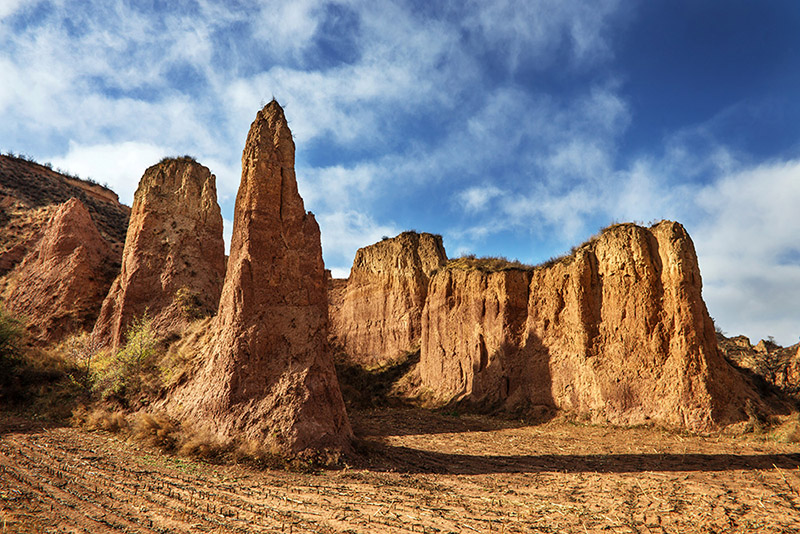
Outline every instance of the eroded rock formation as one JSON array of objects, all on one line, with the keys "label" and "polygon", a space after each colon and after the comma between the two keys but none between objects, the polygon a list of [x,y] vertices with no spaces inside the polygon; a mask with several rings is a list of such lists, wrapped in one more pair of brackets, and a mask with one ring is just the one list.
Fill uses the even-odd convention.
[{"label": "eroded rock formation", "polygon": [[782,347],[769,340],[761,340],[754,347],[746,336],[739,336],[728,338],[718,332],[717,339],[719,347],[728,360],[738,367],[748,371],[761,378],[768,384],[797,401],[800,400],[800,343],[787,347]]},{"label": "eroded rock formation", "polygon": [[205,425],[223,439],[240,438],[292,453],[309,448],[347,448],[352,434],[327,344],[327,307],[326,280],[322,258],[319,228],[312,214],[306,212],[298,191],[294,170],[294,144],[282,108],[274,101],[262,109],[251,126],[242,157],[242,179],[237,196],[230,256],[218,313],[212,324],[212,334],[203,350],[205,361],[190,382],[172,394],[169,409],[180,416]]},{"label": "eroded rock formation", "polygon": [[441,236],[426,233],[406,232],[395,237],[358,250],[348,279],[343,289],[340,281],[335,281],[331,291],[330,308],[332,343],[347,354],[351,360],[365,366],[377,365],[394,360],[418,346],[421,334],[421,318],[430,275],[444,265],[447,260]]},{"label": "eroded rock formation", "polygon": [[60,206],[72,198],[78,198],[88,211],[94,224],[113,252],[114,256],[112,268],[118,271],[130,208],[119,203],[117,196],[110,190],[97,184],[59,173],[50,168],[22,158],[0,155],[0,293],[4,292],[8,274],[32,251],[41,238],[48,222]]},{"label": "eroded rock formation", "polygon": [[74,198],[57,208],[42,230],[42,236],[33,248],[10,274],[4,296],[5,305],[11,313],[23,319],[35,339],[44,342],[57,342],[71,332],[90,329],[97,317],[103,297],[107,293],[116,272],[113,252],[96,227],[88,211],[81,201]]},{"label": "eroded rock formation", "polygon": [[540,268],[486,272],[445,268],[432,278],[422,319],[420,372],[423,385],[441,402],[460,401],[513,410],[532,406],[553,407],[573,412],[591,421],[624,424],[656,423],[696,430],[743,419],[745,399],[757,396],[717,350],[714,327],[701,296],[701,279],[693,244],[681,224],[665,221],[648,229],[631,224],[615,225],[562,260]]},{"label": "eroded rock formation", "polygon": [[216,195],[215,178],[206,167],[189,158],[166,159],[146,170],[136,191],[123,254],[121,271],[105,300],[93,336],[115,348],[123,342],[129,325],[147,311],[156,333],[163,335],[181,328],[192,319],[213,313],[218,306],[225,270],[225,263],[222,218]]}]

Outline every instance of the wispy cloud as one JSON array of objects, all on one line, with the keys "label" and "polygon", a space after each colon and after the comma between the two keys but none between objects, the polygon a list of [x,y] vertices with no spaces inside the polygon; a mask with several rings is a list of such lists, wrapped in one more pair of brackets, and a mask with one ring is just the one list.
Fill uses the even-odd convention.
[{"label": "wispy cloud", "polygon": [[164,156],[171,155],[169,150],[150,144],[134,142],[125,142],[117,144],[101,144],[88,146],[73,144],[66,155],[52,160],[54,166],[60,168],[67,169],[85,178],[93,178],[99,182],[108,184],[120,197],[120,201],[130,206],[140,178],[146,168],[156,163]]},{"label": "wispy cloud", "polygon": [[784,344],[796,343],[799,332],[797,311],[800,300],[800,242],[797,237],[800,223],[800,160],[761,164],[721,178],[697,191],[696,206],[705,212],[697,223],[694,234],[705,282],[704,292],[713,315],[725,329],[731,332],[750,332],[761,339],[773,335]]},{"label": "wispy cloud", "polygon": [[352,262],[358,248],[377,242],[385,236],[393,237],[399,232],[393,225],[378,223],[369,216],[353,210],[324,213],[317,218],[321,228],[325,229],[322,235],[322,241],[323,253],[332,259],[327,263],[334,276],[342,278],[349,276],[349,267]]},{"label": "wispy cloud", "polygon": [[[216,174],[224,218],[230,221],[240,174],[240,157],[247,130],[259,106],[275,96],[285,107],[298,148],[297,171],[300,191],[320,222],[326,263],[339,275],[346,274],[356,249],[428,220],[454,251],[475,251],[490,243],[499,247],[489,253],[530,255],[537,246],[545,256],[562,251],[612,220],[674,218],[686,222],[698,245],[712,313],[727,330],[762,332],[784,339],[800,316],[786,309],[796,292],[795,219],[797,161],[761,163],[721,141],[719,134],[739,110],[735,105],[707,122],[664,133],[663,145],[637,154],[622,154],[635,111],[626,93],[625,76],[614,64],[617,30],[633,8],[617,0],[547,0],[412,4],[368,0],[263,2],[257,6],[202,0],[148,6],[117,0],[91,4],[75,0],[0,3],[0,137],[2,149],[23,152],[109,184],[129,203],[143,170],[166,155],[192,154]],[[760,295],[768,295],[757,303],[775,303],[775,315],[765,308],[758,321],[744,311]],[[513,253],[504,249],[514,240],[522,243]]]}]

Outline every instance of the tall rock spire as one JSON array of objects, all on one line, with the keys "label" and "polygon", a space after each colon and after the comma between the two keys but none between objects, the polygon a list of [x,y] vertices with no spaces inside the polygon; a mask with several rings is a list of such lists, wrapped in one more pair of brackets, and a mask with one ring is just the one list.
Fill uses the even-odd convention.
[{"label": "tall rock spire", "polygon": [[122,269],[105,300],[94,331],[95,337],[115,348],[123,341],[129,324],[147,311],[153,320],[156,331],[162,335],[181,328],[195,315],[209,315],[217,309],[225,271],[223,224],[216,193],[215,178],[208,168],[187,157],[164,160],[146,170],[136,191],[122,259]]},{"label": "tall rock spire", "polygon": [[259,112],[250,129],[242,156],[242,177],[236,201],[230,256],[218,313],[213,323],[214,339],[208,343],[206,363],[195,379],[174,397],[186,415],[210,425],[220,437],[250,439],[292,453],[309,448],[346,448],[352,434],[327,344],[327,295],[319,228],[312,214],[306,212],[297,188],[294,167],[294,144],[283,111],[276,101],[272,101]]}]

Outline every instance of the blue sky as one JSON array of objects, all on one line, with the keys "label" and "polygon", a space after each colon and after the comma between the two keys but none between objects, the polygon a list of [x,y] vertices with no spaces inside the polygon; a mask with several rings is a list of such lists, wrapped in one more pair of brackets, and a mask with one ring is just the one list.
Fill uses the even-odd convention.
[{"label": "blue sky", "polygon": [[297,144],[297,172],[301,194],[320,222],[326,266],[345,277],[357,248],[407,229],[443,234],[448,254],[502,255],[534,264],[565,252],[613,221],[675,219],[686,225],[697,247],[709,311],[725,332],[795,344],[800,334],[800,55],[800,3],[793,1],[617,0],[441,1],[161,1],[1,0],[0,11],[0,150],[25,154],[110,185],[128,205],[145,168],[167,155],[193,154],[216,175],[223,218],[231,221],[245,136],[257,110],[274,96],[284,107]]}]

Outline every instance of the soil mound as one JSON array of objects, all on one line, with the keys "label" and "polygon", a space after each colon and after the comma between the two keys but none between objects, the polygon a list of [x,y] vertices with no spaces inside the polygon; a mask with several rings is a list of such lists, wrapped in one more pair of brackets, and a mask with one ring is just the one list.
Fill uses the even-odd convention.
[{"label": "soil mound", "polygon": [[347,354],[349,360],[364,366],[374,366],[397,360],[417,347],[421,334],[421,319],[430,276],[447,262],[441,236],[426,233],[406,232],[395,237],[358,250],[349,277],[343,290],[338,282],[332,286],[330,299],[331,337],[332,344]]},{"label": "soil mound", "polygon": [[215,177],[208,169],[190,158],[165,159],[145,171],[135,195],[123,256],[121,271],[105,300],[94,331],[95,337],[115,348],[120,345],[131,322],[147,312],[153,323],[154,331],[160,335],[179,330],[191,320],[214,313],[218,306],[225,270],[223,224],[216,193]]},{"label": "soil mound", "polygon": [[14,314],[24,319],[35,339],[44,342],[57,342],[71,332],[90,329],[97,317],[103,297],[107,292],[115,275],[113,252],[96,227],[87,209],[80,200],[73,198],[57,208],[55,212],[43,229],[41,238],[20,264],[8,276],[7,286],[4,294],[5,306]]},{"label": "soil mound", "polygon": [[211,327],[212,332],[197,351],[205,356],[201,367],[187,383],[172,393],[168,408],[179,416],[206,425],[221,438],[252,440],[264,446],[291,453],[310,448],[347,448],[352,435],[327,342],[327,287],[318,226],[312,214],[305,211],[302,199],[298,193],[294,169],[295,146],[282,109],[274,100],[262,109],[251,126],[242,157],[242,179],[237,196],[230,256],[218,312]]},{"label": "soil mound", "polygon": [[540,268],[495,271],[446,269],[433,276],[422,318],[420,374],[423,386],[441,403],[460,402],[511,410],[556,408],[572,412],[589,421],[628,425],[652,422],[696,431],[746,419],[745,406],[748,399],[758,404],[756,393],[724,359],[717,349],[714,327],[701,296],[701,279],[693,243],[680,223],[664,221],[646,229],[629,223],[611,227],[567,257]]}]

